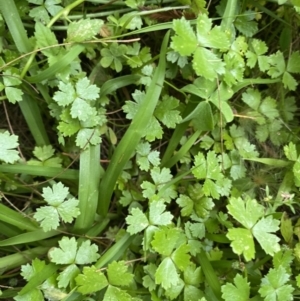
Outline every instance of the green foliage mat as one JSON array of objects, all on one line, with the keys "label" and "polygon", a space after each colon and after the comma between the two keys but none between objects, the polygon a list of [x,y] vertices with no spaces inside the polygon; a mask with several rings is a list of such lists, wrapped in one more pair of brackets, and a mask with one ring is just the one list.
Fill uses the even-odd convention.
[{"label": "green foliage mat", "polygon": [[0,0],[0,88],[2,122],[0,132],[0,299],[22,301],[97,301],[218,301],[277,301],[298,300],[300,293],[300,227],[299,210],[300,164],[298,84],[300,70],[299,29],[300,2],[296,0],[261,1],[149,0],[104,1],[96,0]]}]

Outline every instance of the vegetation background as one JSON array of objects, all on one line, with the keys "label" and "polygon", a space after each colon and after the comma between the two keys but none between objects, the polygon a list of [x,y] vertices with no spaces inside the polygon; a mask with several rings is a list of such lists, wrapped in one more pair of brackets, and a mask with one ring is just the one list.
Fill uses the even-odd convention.
[{"label": "vegetation background", "polygon": [[195,301],[298,300],[300,293],[300,226],[299,211],[300,164],[298,83],[300,70],[299,36],[300,0],[239,1],[171,0],[4,0],[0,4],[0,98],[1,102],[0,161],[0,298],[5,300],[28,301],[52,300],[157,301]]}]

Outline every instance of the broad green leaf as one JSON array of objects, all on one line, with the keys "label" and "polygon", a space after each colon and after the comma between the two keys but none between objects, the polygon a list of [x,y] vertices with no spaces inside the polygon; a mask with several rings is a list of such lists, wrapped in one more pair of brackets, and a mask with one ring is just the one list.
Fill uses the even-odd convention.
[{"label": "broad green leaf", "polygon": [[[198,217],[205,218],[210,214],[210,212],[215,205],[211,198],[203,196],[203,197],[200,198],[194,201],[194,209]],[[218,194],[218,192],[217,191],[213,192],[216,187],[214,183],[208,179],[207,179],[204,184],[211,188],[211,190],[208,189],[207,194]],[[205,188],[203,185],[203,191],[205,194]],[[211,186],[213,185],[214,187],[212,188]]]},{"label": "broad green leaf", "polygon": [[166,208],[166,205],[161,201],[153,201],[150,203],[149,216],[149,222],[151,223],[149,224],[162,226],[163,225],[167,225],[171,224],[172,218],[173,220],[173,215],[169,212],[164,212]]},{"label": "broad green leaf", "polygon": [[184,56],[188,56],[192,54],[196,49],[198,45],[198,42],[195,33],[192,28],[189,21],[186,20],[182,18],[183,19],[175,20],[173,22],[173,28],[176,34],[172,38],[171,47],[181,55]]},{"label": "broad green leaf", "polygon": [[15,104],[15,103],[23,100],[22,95],[24,94],[21,89],[14,87],[5,87],[5,93],[7,97],[9,102]]},{"label": "broad green leaf", "polygon": [[57,229],[60,219],[67,223],[71,223],[80,213],[78,207],[79,201],[74,198],[70,198],[66,199],[69,193],[69,189],[60,182],[55,184],[54,184],[52,188],[48,187],[44,188],[42,195],[49,206],[43,206],[37,209],[36,213],[34,214],[34,218],[41,223],[42,228],[46,231],[53,229]]},{"label": "broad green leaf", "polygon": [[211,19],[209,19],[207,14],[200,14],[197,20],[197,38],[199,45],[199,46],[224,50],[228,49],[230,45],[229,40],[227,34],[223,31],[222,30],[220,26],[216,26],[211,29],[212,23]]},{"label": "broad green leaf", "polygon": [[207,164],[204,156],[203,153],[199,153],[195,156],[195,160],[194,162],[195,168],[192,169],[192,172],[197,179],[202,179],[206,178],[207,168]]},{"label": "broad green leaf", "polygon": [[95,36],[99,34],[101,28],[104,23],[105,22],[101,19],[94,19],[92,20],[88,18],[84,19],[82,19],[78,21],[76,21],[68,25],[67,34],[67,38],[69,42],[81,42],[85,41],[90,40]]},{"label": "broad green leaf", "polygon": [[85,77],[81,79],[76,83],[76,92],[78,96],[79,97],[86,100],[96,100],[99,96],[100,89],[95,85],[91,84],[89,79],[86,77]]},{"label": "broad green leaf", "polygon": [[53,145],[47,145],[40,147],[36,146],[34,149],[33,153],[35,157],[39,159],[41,161],[45,161],[53,156],[55,151],[52,146]]},{"label": "broad green leaf", "polygon": [[[106,291],[104,296],[103,301],[110,301],[114,300],[123,301],[134,301],[134,300],[126,291],[116,287],[109,285]],[[136,300],[139,301],[140,299]]]},{"label": "broad green leaf", "polygon": [[261,100],[261,95],[259,91],[255,89],[249,88],[242,94],[242,100],[251,108],[257,111],[259,107]]},{"label": "broad green leaf", "polygon": [[287,65],[287,71],[293,73],[300,73],[300,55],[299,51],[295,51],[297,52],[293,52],[289,58]]},{"label": "broad green leaf", "polygon": [[195,71],[198,76],[202,76],[207,79],[212,81],[216,79],[219,73],[220,76],[221,75],[225,73],[225,65],[219,57],[210,50],[206,49],[207,48],[198,47],[195,51],[192,64]]},{"label": "broad green leaf", "polygon": [[246,279],[241,276],[242,275],[237,274],[233,281],[234,281],[234,285],[230,283],[226,283],[226,284],[222,286],[222,297],[223,297],[225,301],[233,301],[231,300],[240,301],[244,301],[249,299],[250,295],[250,286]]},{"label": "broad green leaf", "polygon": [[235,253],[239,255],[244,255],[246,261],[249,261],[255,257],[255,249],[253,237],[250,230],[246,229],[238,228],[233,228],[228,230],[228,234],[226,235],[232,242],[231,241],[231,246],[234,252]]},{"label": "broad green leaf", "polygon": [[237,17],[234,23],[237,29],[246,37],[252,37],[258,30],[258,25],[255,19],[255,12],[250,10],[246,10],[242,15]]},{"label": "broad green leaf", "polygon": [[282,81],[284,85],[284,87],[292,91],[295,91],[298,84],[298,83],[294,77],[288,72],[284,72],[283,74]]},{"label": "broad green leaf", "polygon": [[58,287],[61,288],[67,288],[67,287],[75,278],[80,272],[79,268],[74,264],[70,264],[72,265],[67,266],[59,275],[57,278],[58,282]]},{"label": "broad green leaf", "polygon": [[59,106],[63,106],[64,107],[70,104],[75,100],[76,96],[75,90],[72,84],[70,83],[59,82],[59,91],[56,91],[53,97],[53,99],[57,102]]},{"label": "broad green leaf", "polygon": [[86,240],[79,246],[75,259],[76,264],[84,265],[92,263],[96,261],[100,256],[98,253],[98,246],[95,244],[91,244],[91,242],[90,240]]},{"label": "broad green leaf", "polygon": [[274,268],[278,268],[281,266],[285,268],[287,272],[291,273],[291,265],[294,259],[293,249],[286,249],[284,250],[280,250],[279,252],[275,253],[272,262],[273,260],[273,264]]},{"label": "broad green leaf", "polygon": [[80,129],[76,137],[76,146],[77,146],[83,149],[84,148],[86,148],[89,144],[93,145],[97,145],[101,143],[102,139],[100,136],[100,134],[99,130],[95,129],[85,128],[81,129]]},{"label": "broad green leaf", "polygon": [[277,267],[279,268],[274,269],[270,269],[267,275],[263,278],[261,282],[261,286],[259,290],[260,295],[267,301],[287,300],[294,300],[292,293],[293,293],[294,289],[290,284],[286,284],[289,280],[290,277],[282,266]]},{"label": "broad green leaf", "polygon": [[131,210],[131,214],[126,217],[126,223],[128,224],[127,231],[132,235],[142,231],[146,228],[149,224],[148,220],[145,214],[138,208],[134,208]]},{"label": "broad green leaf", "polygon": [[107,286],[108,282],[105,276],[100,270],[93,266],[89,267],[85,266],[83,269],[83,273],[77,276],[75,280],[76,280],[76,284],[78,285],[78,289],[77,290],[81,293],[85,295],[93,293],[101,290]]},{"label": "broad green leaf", "polygon": [[195,267],[197,266],[193,263],[190,263],[184,270],[184,282],[189,285],[196,286],[203,282],[203,277],[201,271],[201,267]]},{"label": "broad green leaf", "polygon": [[185,244],[182,244],[173,252],[171,257],[176,266],[179,270],[183,271],[189,266],[190,262],[190,257],[192,257],[188,254],[190,250],[190,249],[189,245]]},{"label": "broad green leaf", "polygon": [[133,279],[133,274],[129,273],[128,270],[128,265],[123,261],[115,262],[117,261],[115,261],[108,265],[107,273],[108,279],[108,280],[111,285],[118,286],[129,286]]},{"label": "broad green leaf", "polygon": [[19,152],[13,149],[19,146],[18,140],[18,136],[14,135],[10,135],[8,131],[4,131],[6,132],[0,133],[0,146],[1,144],[0,153],[0,160],[5,162],[6,163],[13,163],[19,160],[20,158],[18,153]]},{"label": "broad green leaf", "polygon": [[81,121],[86,121],[92,116],[96,113],[95,108],[93,107],[84,100],[78,97],[74,100],[74,101],[71,108],[71,115],[73,118],[77,118]]},{"label": "broad green leaf", "polygon": [[[35,36],[37,41],[36,45],[38,46],[36,47],[43,48],[49,46],[56,45],[59,43],[58,42],[55,35],[51,29],[40,22],[36,22],[35,25]],[[61,48],[57,47],[52,47],[50,48],[41,50],[42,53],[48,57],[53,56],[57,56]]]},{"label": "broad green leaf", "polygon": [[169,128],[175,128],[176,124],[178,124],[181,120],[180,111],[174,109],[179,106],[179,100],[171,96],[165,95],[162,100],[162,101],[158,103],[154,113],[155,117],[165,125]]},{"label": "broad green leaf", "polygon": [[179,283],[180,279],[176,268],[172,260],[172,259],[168,258],[163,259],[159,266],[158,267],[155,274],[155,282],[156,284],[160,284],[164,289],[168,290],[172,285],[176,285]]},{"label": "broad green leaf", "polygon": [[180,230],[177,228],[168,228],[164,227],[155,232],[154,237],[154,238],[151,243],[152,246],[155,251],[164,256],[170,256],[174,248],[176,247],[178,239],[180,238]]},{"label": "broad green leaf", "polygon": [[73,264],[75,261],[77,250],[77,243],[74,237],[70,238],[66,237],[64,237],[57,243],[59,244],[59,248],[56,247],[51,249],[49,252],[49,257],[51,262],[53,262],[57,264]]},{"label": "broad green leaf", "polygon": [[190,216],[193,211],[194,203],[192,199],[185,195],[180,195],[176,202],[182,209],[181,210],[181,215],[184,216]]},{"label": "broad green leaf", "polygon": [[280,245],[277,243],[281,240],[274,234],[271,234],[271,232],[275,232],[279,230],[279,226],[280,222],[278,220],[274,220],[271,215],[266,218],[263,218],[253,227],[252,232],[254,236],[258,241],[263,249],[266,253],[273,256],[274,254],[280,250]]},{"label": "broad green leaf", "polygon": [[278,77],[284,73],[286,67],[284,57],[282,53],[283,52],[278,51],[274,54],[273,54],[270,56],[268,61],[270,65],[269,71],[267,73],[273,78],[274,78]]},{"label": "broad green leaf", "polygon": [[297,157],[297,152],[295,144],[292,142],[288,143],[290,144],[284,146],[284,152],[287,158],[292,161],[297,161],[298,155]]},{"label": "broad green leaf", "polygon": [[270,97],[266,97],[261,103],[259,107],[259,112],[261,113],[271,120],[276,119],[274,118],[279,117],[279,113],[277,109],[277,107],[276,100]]},{"label": "broad green leaf", "polygon": [[256,200],[248,198],[245,202],[242,198],[231,198],[229,201],[229,205],[227,205],[228,211],[230,215],[231,215],[245,227],[248,229],[252,229],[255,224],[257,223],[258,219],[262,217],[264,214],[264,207],[257,202]]}]

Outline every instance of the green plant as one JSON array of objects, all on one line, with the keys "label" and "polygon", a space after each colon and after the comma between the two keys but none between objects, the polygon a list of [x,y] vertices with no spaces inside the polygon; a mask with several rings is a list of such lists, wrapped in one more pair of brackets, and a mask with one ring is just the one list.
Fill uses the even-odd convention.
[{"label": "green plant", "polygon": [[[300,283],[299,277],[300,245],[299,195],[300,179],[298,106],[297,99],[300,58],[297,39],[300,7],[296,1],[189,1],[183,0],[143,1],[139,0],[109,1],[58,0],[54,1],[7,1],[0,3],[1,21],[0,67],[1,71],[0,96],[8,126],[2,126],[0,134],[0,182],[1,192],[0,217],[1,237],[0,244],[1,298],[5,300],[105,300],[135,301],[144,300],[214,301],[219,300],[293,300],[298,298]],[[13,115],[15,106],[20,106],[21,114]]]}]

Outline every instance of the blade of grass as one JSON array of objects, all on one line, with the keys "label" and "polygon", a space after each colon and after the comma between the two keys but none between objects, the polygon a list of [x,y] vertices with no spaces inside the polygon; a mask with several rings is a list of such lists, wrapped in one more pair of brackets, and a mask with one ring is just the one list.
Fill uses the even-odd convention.
[{"label": "blade of grass", "polygon": [[197,256],[197,259],[199,262],[202,268],[202,270],[205,276],[205,278],[209,287],[211,288],[214,293],[216,297],[220,299],[221,295],[221,288],[220,283],[211,264],[208,259],[204,250],[202,248],[200,252]]},{"label": "blade of grass", "polygon": [[4,240],[0,241],[0,247],[5,246],[12,246],[16,245],[21,244],[38,241],[52,237],[61,234],[61,232],[54,230],[47,232],[45,232],[41,229],[37,230],[26,233],[21,234]]},{"label": "blade of grass", "polygon": [[31,277],[29,281],[22,289],[19,293],[20,297],[21,296],[36,288],[49,278],[59,269],[59,265],[58,265],[51,263],[49,264],[47,264],[42,270],[37,272]]},{"label": "blade of grass", "polygon": [[252,161],[260,163],[267,165],[273,166],[275,168],[281,168],[286,167],[292,164],[292,162],[287,161],[278,159],[270,158],[244,158],[244,160]]},{"label": "blade of grass", "polygon": [[[175,150],[186,130],[190,122],[188,121],[189,122],[182,123],[176,126],[176,127],[169,142],[166,150],[164,154],[162,159],[161,164],[164,167],[167,161],[169,161],[171,157],[172,157]],[[183,113],[183,119],[187,116],[193,111],[196,106],[196,104],[191,102],[189,102],[186,107]]]},{"label": "blade of grass", "polygon": [[197,130],[184,144],[177,153],[164,164],[165,167],[169,168],[176,164],[179,160],[183,158],[185,155],[191,148],[200,135],[202,131],[201,130]]},{"label": "blade of grass", "polygon": [[80,156],[79,179],[79,190],[78,194],[79,202],[80,215],[76,220],[74,227],[75,230],[80,231],[90,228],[94,224],[95,215],[98,203],[98,192],[100,177],[100,165],[99,161],[100,157],[100,144],[95,146],[89,146],[88,148],[81,152]]},{"label": "blade of grass", "polygon": [[126,234],[103,254],[97,262],[96,261],[95,267],[100,268],[104,267],[105,266],[111,262],[115,260],[119,260],[122,256],[124,256],[126,250],[129,246],[135,237],[136,236],[131,236],[129,235],[131,234],[127,233]]},{"label": "blade of grass", "polygon": [[100,95],[102,97],[108,94],[110,94],[118,89],[131,84],[135,84],[140,78],[142,76],[138,75],[132,75],[127,75],[118,77],[107,81],[102,85]]},{"label": "blade of grass", "polygon": [[111,198],[115,184],[121,172],[133,153],[141,138],[147,131],[147,127],[159,99],[162,88],[165,75],[166,64],[165,60],[169,35],[168,31],[163,41],[161,49],[159,63],[156,69],[151,83],[147,91],[143,102],[140,106],[128,129],[117,147],[113,155],[107,170],[100,184],[99,191],[99,195],[98,214],[102,216],[106,216],[109,208]]},{"label": "blade of grass", "polygon": [[84,49],[85,49],[83,45],[81,45],[77,44],[70,49],[66,55],[62,57],[59,61],[55,63],[45,70],[44,70],[38,74],[30,77],[26,77],[26,80],[31,83],[37,83],[41,82],[45,80],[52,79],[58,73],[62,71],[74,61]]},{"label": "blade of grass", "polygon": [[13,225],[22,230],[33,231],[35,231],[39,229],[38,225],[20,213],[13,210],[2,204],[0,204],[0,220],[8,224],[9,224]]},{"label": "blade of grass", "polygon": [[0,258],[0,272],[2,273],[6,271],[20,266],[29,262],[33,259],[44,255],[48,252],[49,248],[45,247],[37,247],[32,249],[31,249],[10,255],[6,256]]},{"label": "blade of grass", "polygon": [[[31,43],[30,43],[25,30],[21,19],[15,4],[15,0],[9,0],[5,1],[0,1],[0,10],[5,21],[16,46],[20,53],[30,52],[32,49]],[[23,100],[19,104],[24,115],[26,121],[32,120],[32,116],[26,116],[30,112],[27,108],[34,108],[34,114],[33,118],[37,120],[34,125],[28,124],[33,132],[34,139],[38,138],[37,143],[39,145],[49,145],[49,140],[43,123],[39,122],[42,120],[40,111],[37,105],[34,106],[32,102],[30,102],[29,98],[23,97],[22,96]],[[39,84],[37,87],[43,96],[46,100],[50,98],[46,88]],[[37,69],[31,69],[31,74],[37,73]],[[34,127],[37,123],[39,127]],[[27,101],[30,104],[26,104]]]},{"label": "blade of grass", "polygon": [[61,179],[75,180],[79,180],[79,175],[78,170],[72,169],[65,169],[57,167],[36,166],[19,164],[9,165],[8,165],[2,164],[4,165],[0,165],[0,172],[3,172],[15,174],[24,174],[36,176],[42,176],[51,178],[53,177]]},{"label": "blade of grass", "polygon": [[39,108],[36,102],[32,98],[32,97],[24,93],[23,97],[23,101],[19,102],[19,105],[23,115],[30,130],[35,141],[37,146],[41,146],[48,145],[50,144],[45,127],[44,126],[44,122],[41,116]]}]

